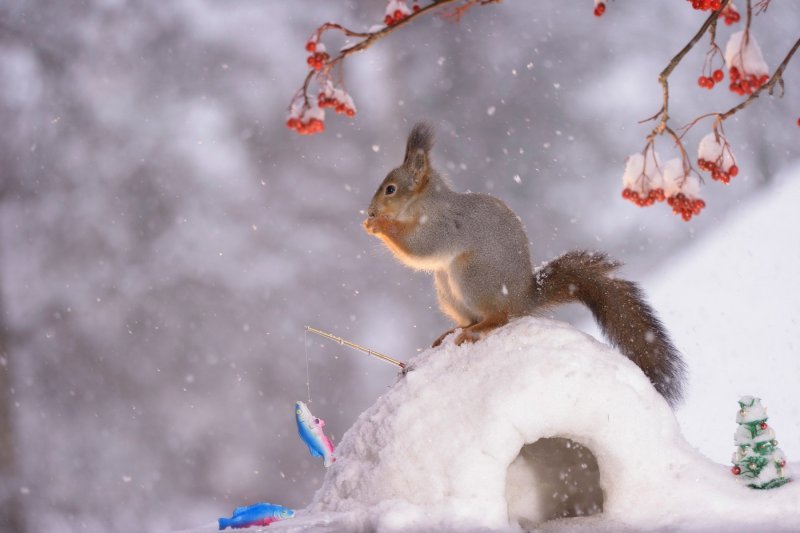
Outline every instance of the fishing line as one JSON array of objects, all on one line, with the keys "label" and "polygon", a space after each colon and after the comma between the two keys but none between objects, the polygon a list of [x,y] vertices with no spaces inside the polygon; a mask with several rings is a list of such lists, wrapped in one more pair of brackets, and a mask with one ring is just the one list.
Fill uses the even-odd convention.
[{"label": "fishing line", "polygon": [[311,404],[312,402],[310,388],[309,358],[308,353],[307,330],[304,330],[304,338],[303,340],[304,344],[306,368],[306,383],[307,387],[308,403]]}]

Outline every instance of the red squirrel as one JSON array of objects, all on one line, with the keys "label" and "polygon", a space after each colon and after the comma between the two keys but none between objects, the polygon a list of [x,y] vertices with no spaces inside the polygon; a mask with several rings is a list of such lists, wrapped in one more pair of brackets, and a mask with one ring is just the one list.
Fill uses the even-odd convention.
[{"label": "red squirrel", "polygon": [[515,317],[537,314],[555,305],[577,301],[589,308],[609,342],[640,367],[660,393],[674,406],[681,398],[684,370],[682,358],[636,284],[613,276],[613,272],[622,264],[604,254],[575,250],[556,258],[533,270],[527,236],[518,216],[499,199],[487,194],[455,192],[431,165],[430,152],[433,146],[433,130],[427,123],[417,123],[410,132],[403,164],[390,171],[372,198],[364,225],[366,231],[382,240],[398,260],[414,269],[433,273],[440,309],[457,325],[432,342],[436,347],[450,334],[461,328],[454,343],[475,342]]}]

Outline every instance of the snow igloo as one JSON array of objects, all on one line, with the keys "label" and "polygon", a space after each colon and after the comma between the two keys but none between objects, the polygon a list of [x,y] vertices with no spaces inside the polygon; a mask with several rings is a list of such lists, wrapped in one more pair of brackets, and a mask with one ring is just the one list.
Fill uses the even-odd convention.
[{"label": "snow igloo", "polygon": [[715,464],[685,442],[671,409],[636,365],[609,347],[563,323],[530,317],[516,320],[473,345],[454,346],[451,336],[442,346],[425,351],[411,361],[411,369],[357,419],[336,448],[337,462],[329,469],[310,506],[284,525],[288,528],[340,531],[435,531],[516,530],[567,524],[598,529],[717,528],[721,516],[741,527],[760,526],[771,518],[800,525],[800,493],[796,482],[774,491],[753,491],[736,482],[726,465]]}]

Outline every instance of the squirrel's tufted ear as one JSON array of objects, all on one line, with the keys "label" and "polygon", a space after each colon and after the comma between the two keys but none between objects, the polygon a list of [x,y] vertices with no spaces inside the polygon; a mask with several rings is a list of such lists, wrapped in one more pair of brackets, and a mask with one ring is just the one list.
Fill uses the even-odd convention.
[{"label": "squirrel's tufted ear", "polygon": [[433,129],[428,123],[422,122],[418,122],[414,126],[409,134],[404,162],[403,165],[413,174],[413,181],[412,188],[416,189],[424,185],[427,181],[430,168],[429,159],[429,153],[433,144]]},{"label": "squirrel's tufted ear", "polygon": [[421,149],[419,149],[406,161],[405,165],[412,175],[413,176],[411,185],[412,189],[418,189],[425,185],[428,181],[429,165],[428,154]]}]

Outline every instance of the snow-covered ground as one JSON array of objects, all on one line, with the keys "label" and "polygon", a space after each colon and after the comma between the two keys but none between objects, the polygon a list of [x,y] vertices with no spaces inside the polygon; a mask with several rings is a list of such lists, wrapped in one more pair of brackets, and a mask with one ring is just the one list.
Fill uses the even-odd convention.
[{"label": "snow-covered ground", "polygon": [[677,346],[683,351],[689,368],[689,383],[686,401],[677,413],[686,439],[715,461],[730,462],[737,399],[745,393],[760,397],[769,410],[771,426],[775,429],[780,446],[791,460],[800,460],[800,278],[800,209],[800,168],[798,164],[776,178],[776,182],[766,194],[721,221],[717,229],[707,234],[672,262],[668,271],[655,277],[646,287],[653,305],[660,313]]},{"label": "snow-covered ground", "polygon": [[[270,531],[428,531],[517,530],[519,523],[530,527],[554,515],[553,501],[562,502],[588,517],[559,520],[547,526],[558,530],[585,529],[623,530],[627,529],[744,530],[763,528],[776,531],[800,528],[800,484],[794,483],[770,491],[755,491],[742,485],[726,466],[711,461],[686,441],[673,412],[636,365],[605,345],[564,323],[525,317],[497,331],[476,345],[454,346],[451,336],[443,346],[423,352],[412,361],[412,369],[361,415],[336,448],[338,459],[330,468],[311,505],[291,521],[270,525]],[[563,468],[548,469],[526,453],[526,448],[539,440],[554,437],[570,440],[551,441],[550,452],[560,449]]]}]

